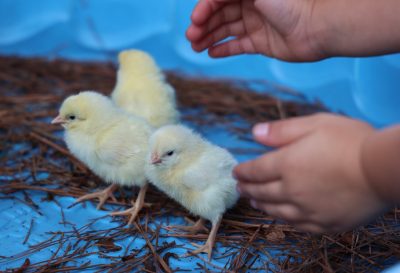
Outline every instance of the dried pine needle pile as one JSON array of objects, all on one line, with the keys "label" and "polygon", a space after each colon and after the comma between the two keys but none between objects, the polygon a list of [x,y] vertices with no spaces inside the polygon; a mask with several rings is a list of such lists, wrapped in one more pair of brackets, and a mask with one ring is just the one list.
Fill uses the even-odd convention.
[{"label": "dried pine needle pile", "polygon": [[[107,64],[74,62],[62,60],[48,61],[40,59],[24,59],[13,57],[0,57],[0,199],[17,199],[34,210],[40,210],[31,197],[36,192],[46,192],[48,202],[57,202],[56,196],[68,196],[77,197],[102,186],[100,180],[68,152],[60,136],[60,127],[48,125],[51,118],[56,116],[59,105],[65,97],[79,90],[96,90],[109,95],[115,83],[115,67]],[[214,258],[228,257],[226,264],[222,266],[207,262],[200,256],[191,258],[196,270],[203,272],[283,272],[378,272],[400,258],[400,238],[396,209],[371,224],[343,234],[314,236],[296,231],[289,225],[275,221],[267,215],[252,209],[243,199],[237,206],[226,214],[219,231],[218,244],[225,246],[226,253],[215,252]],[[93,223],[65,232],[54,230],[46,240],[12,257],[0,257],[0,262],[19,258],[26,262],[14,272],[81,272],[85,270],[93,270],[99,272],[128,272],[139,268],[144,272],[179,272],[179,268],[172,266],[171,259],[179,260],[173,249],[186,247],[173,242],[160,244],[159,239],[163,236],[205,241],[207,234],[190,235],[173,232],[161,233],[162,226],[155,224],[155,219],[161,217],[190,217],[188,213],[155,189],[151,187],[145,200],[153,203],[153,207],[143,212],[132,227],[125,226],[123,222],[116,227],[102,230],[92,230],[88,228]],[[293,94],[294,102],[282,101],[276,97],[253,91],[253,85],[245,82],[188,77],[178,73],[168,72],[167,79],[176,88],[179,107],[185,120],[199,126],[222,126],[242,139],[247,139],[250,126],[256,122],[303,115],[323,110],[319,104],[306,104]],[[122,249],[116,242],[141,238],[146,241],[143,247],[134,251],[127,249],[117,257],[108,254]],[[74,265],[70,262],[90,256],[97,255],[109,258],[110,263],[94,264],[87,262]],[[31,262],[30,255],[50,247],[54,249],[54,254],[45,261]],[[130,200],[124,190],[120,190],[118,202],[109,202],[128,207]],[[29,228],[24,241],[29,239],[31,228]],[[15,196],[22,191],[24,200]],[[35,224],[32,219],[31,227]]]}]

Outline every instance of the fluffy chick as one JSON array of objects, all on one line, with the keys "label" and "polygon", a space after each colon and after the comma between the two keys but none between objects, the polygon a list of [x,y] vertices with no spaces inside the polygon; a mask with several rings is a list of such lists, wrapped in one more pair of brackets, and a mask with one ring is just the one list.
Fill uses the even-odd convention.
[{"label": "fluffy chick", "polygon": [[175,93],[174,89],[166,82],[163,74],[151,56],[145,52],[138,50],[127,50],[121,52],[118,57],[119,61],[119,69],[117,75],[117,80],[116,85],[111,95],[112,98],[117,105],[126,111],[142,117],[147,120],[149,124],[157,128],[164,125],[171,124],[175,124],[179,119],[179,114],[176,108]]},{"label": "fluffy chick", "polygon": [[181,125],[167,125],[155,131],[151,137],[148,159],[146,166],[146,174],[150,182],[163,191],[178,202],[192,213],[201,217],[194,226],[182,228],[193,233],[203,228],[204,218],[212,222],[212,228],[206,243],[197,249],[193,253],[207,252],[210,260],[216,234],[224,212],[235,204],[238,198],[236,187],[237,182],[232,175],[232,170],[237,163],[231,154],[224,149],[210,143],[188,128]]},{"label": "fluffy chick", "polygon": [[148,143],[152,128],[143,119],[127,113],[120,109],[107,97],[92,91],[85,91],[67,98],[62,104],[58,115],[51,123],[60,124],[66,129],[64,138],[71,153],[88,166],[98,176],[111,185],[103,191],[90,194],[80,197],[76,202],[97,198],[101,201],[96,208],[100,209],[108,198],[115,200],[113,192],[118,185],[139,186],[141,189],[137,200],[133,208],[124,212],[117,212],[111,215],[131,215],[130,223],[132,222],[143,205],[144,196],[148,185],[144,172],[144,168],[148,147]]}]

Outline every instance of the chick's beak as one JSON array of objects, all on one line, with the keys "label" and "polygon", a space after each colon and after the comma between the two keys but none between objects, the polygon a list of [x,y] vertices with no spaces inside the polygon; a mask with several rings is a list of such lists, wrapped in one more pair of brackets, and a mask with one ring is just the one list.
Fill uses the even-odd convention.
[{"label": "chick's beak", "polygon": [[51,124],[62,124],[66,123],[65,119],[64,119],[59,115],[51,121]]},{"label": "chick's beak", "polygon": [[151,164],[157,164],[162,163],[162,162],[161,158],[156,154],[154,152],[151,156]]}]

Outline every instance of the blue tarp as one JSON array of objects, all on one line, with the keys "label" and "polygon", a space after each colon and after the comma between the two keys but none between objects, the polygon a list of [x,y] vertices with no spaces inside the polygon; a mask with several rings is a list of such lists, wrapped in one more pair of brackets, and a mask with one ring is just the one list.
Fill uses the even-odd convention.
[{"label": "blue tarp", "polygon": [[[38,1],[14,0],[0,0],[0,55],[40,56],[50,58],[65,58],[77,60],[90,60],[115,61],[119,51],[128,48],[137,48],[150,52],[163,69],[173,69],[196,75],[231,78],[264,80],[293,89],[302,93],[310,100],[318,99],[334,111],[340,111],[350,116],[368,121],[379,127],[395,123],[400,121],[400,112],[397,105],[400,101],[400,94],[397,90],[400,80],[400,55],[365,58],[333,58],[315,63],[292,64],[260,56],[239,56],[217,60],[209,58],[206,53],[194,53],[184,35],[195,0],[149,0],[145,1],[131,0],[42,0]],[[58,230],[70,231],[72,227],[60,224],[60,208],[65,208],[74,202],[74,198],[64,197],[56,197],[61,207],[54,204],[39,201],[45,196],[41,193],[34,193],[34,201],[39,204],[42,214],[14,199],[0,199],[0,256],[9,256],[28,249],[30,245],[41,242],[50,236],[47,232]],[[91,219],[105,216],[107,212],[97,210],[90,204],[85,208],[78,206],[64,211],[66,219],[79,227],[84,226]],[[225,146],[241,146],[250,144],[241,142],[214,128],[212,132],[204,131],[205,135],[215,143]],[[89,228],[97,230],[103,227],[118,224],[106,217],[99,220]],[[46,259],[55,250],[50,248],[31,257],[32,262]],[[0,263],[0,270],[21,265],[25,259]],[[33,218],[35,223],[32,228],[32,234],[26,243],[22,245]],[[188,269],[194,269],[189,258],[177,266]],[[94,263],[103,262],[102,257],[90,256]],[[139,248],[143,241],[138,240],[130,247]],[[249,157],[238,157],[241,162]],[[223,264],[222,260],[215,263]],[[129,244],[127,239],[125,247]]]}]

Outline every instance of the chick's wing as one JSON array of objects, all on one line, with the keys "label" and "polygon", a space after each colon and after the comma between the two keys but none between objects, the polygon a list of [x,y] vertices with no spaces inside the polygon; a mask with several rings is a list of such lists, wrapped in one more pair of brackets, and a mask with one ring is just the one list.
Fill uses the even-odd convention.
[{"label": "chick's wing", "polygon": [[112,165],[121,165],[127,163],[131,158],[138,157],[142,150],[139,146],[139,141],[135,143],[135,136],[130,133],[129,127],[122,128],[124,127],[119,126],[111,128],[105,132],[98,138],[96,152],[97,157],[105,163]]},{"label": "chick's wing", "polygon": [[183,184],[187,187],[191,189],[198,190],[203,190],[207,188],[210,184],[210,183],[212,176],[207,171],[207,170],[198,165],[192,165],[191,167],[186,169],[182,178],[183,182]]},{"label": "chick's wing", "polygon": [[232,169],[236,162],[230,154],[225,150],[215,146],[213,146],[208,148],[206,152],[185,170],[183,177],[183,182],[187,187],[198,190],[203,190],[212,185],[219,182],[219,180],[231,175]]}]

